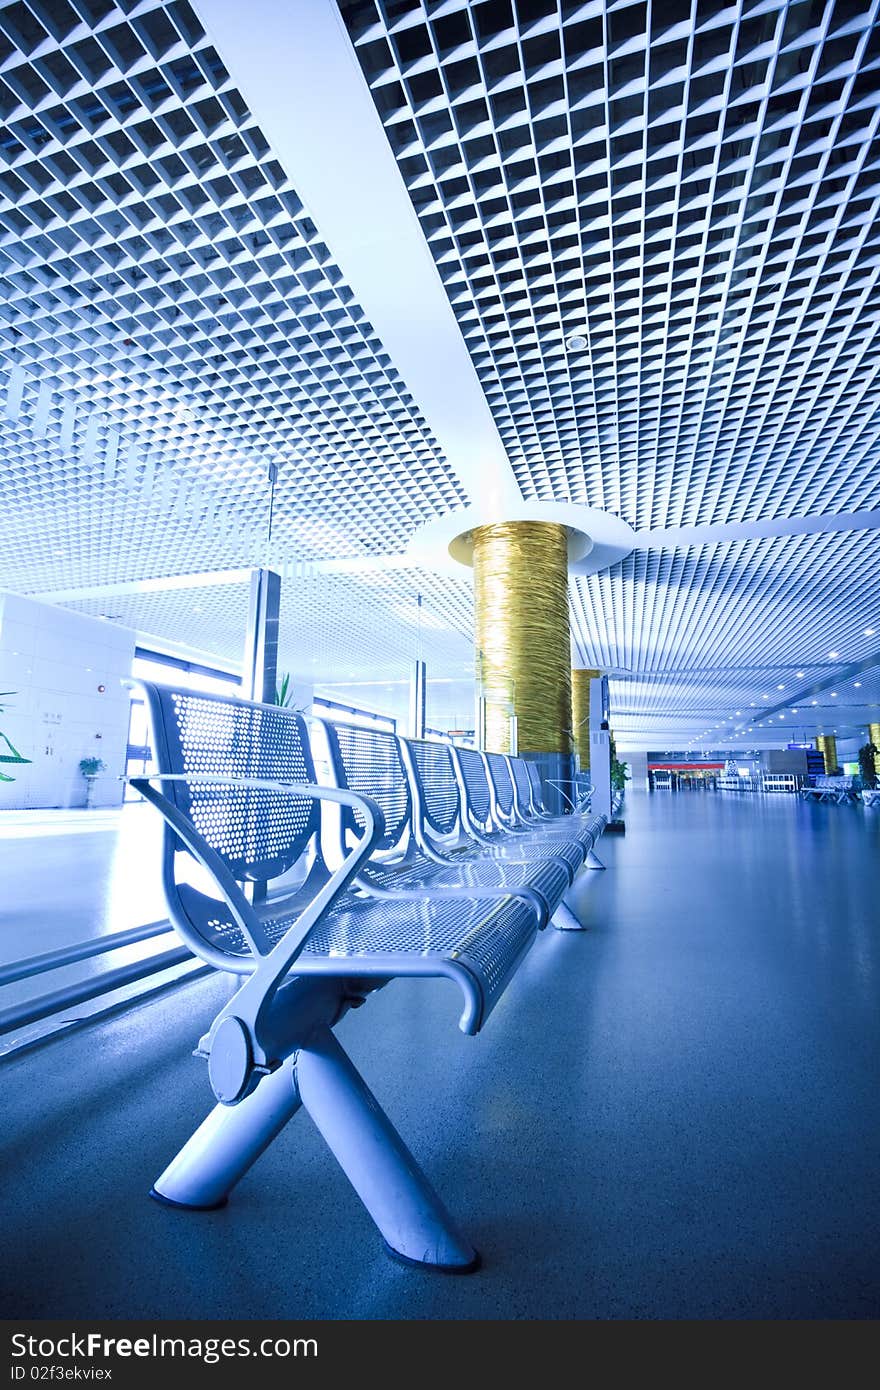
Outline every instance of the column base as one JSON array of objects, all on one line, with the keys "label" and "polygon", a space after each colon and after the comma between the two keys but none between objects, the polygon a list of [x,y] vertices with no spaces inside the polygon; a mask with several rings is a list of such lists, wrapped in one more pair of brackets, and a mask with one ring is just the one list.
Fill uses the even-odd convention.
[{"label": "column base", "polygon": [[539,752],[520,750],[519,756],[537,764],[542,777],[544,802],[546,809],[554,814],[560,815],[571,811],[574,800],[574,781],[575,762],[573,754]]}]

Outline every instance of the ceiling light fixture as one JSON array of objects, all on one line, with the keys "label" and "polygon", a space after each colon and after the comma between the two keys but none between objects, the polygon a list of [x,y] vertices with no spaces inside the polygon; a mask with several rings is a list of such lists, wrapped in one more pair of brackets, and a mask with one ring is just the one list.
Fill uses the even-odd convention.
[{"label": "ceiling light fixture", "polygon": [[572,352],[578,352],[584,350],[588,344],[587,338],[581,333],[576,332],[571,334],[566,338],[565,343],[567,349]]},{"label": "ceiling light fixture", "polygon": [[828,652],[829,659],[834,660],[839,659],[839,652],[833,650]]}]

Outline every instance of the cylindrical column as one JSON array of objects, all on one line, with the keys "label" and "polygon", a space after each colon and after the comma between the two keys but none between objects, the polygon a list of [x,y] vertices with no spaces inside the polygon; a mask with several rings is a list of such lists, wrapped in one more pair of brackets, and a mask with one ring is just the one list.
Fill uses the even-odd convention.
[{"label": "cylindrical column", "polygon": [[590,767],[590,682],[601,674],[598,670],[583,668],[576,668],[571,671],[572,691],[572,720],[573,750],[577,757],[580,771],[587,772]]},{"label": "cylindrical column", "polygon": [[880,778],[880,723],[875,723],[871,722],[868,727],[868,737],[875,750],[874,759],[875,774]]},{"label": "cylindrical column", "polygon": [[838,766],[836,744],[836,737],[832,735],[818,735],[815,741],[817,750],[823,754],[826,775],[837,772]]},{"label": "cylindrical column", "polygon": [[567,575],[567,531],[558,523],[515,521],[482,526],[472,532],[474,581],[475,639],[480,682],[491,703],[486,716],[487,751],[509,752],[509,718],[502,699],[492,700],[493,694],[508,696],[517,720],[520,752],[571,754],[571,689]]}]

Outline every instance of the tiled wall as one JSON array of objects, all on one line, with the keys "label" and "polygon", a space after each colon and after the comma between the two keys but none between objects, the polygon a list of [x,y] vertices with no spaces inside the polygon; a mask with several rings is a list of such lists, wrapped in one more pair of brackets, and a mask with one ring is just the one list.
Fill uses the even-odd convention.
[{"label": "tiled wall", "polygon": [[14,782],[0,782],[0,809],[83,806],[87,787],[77,765],[82,757],[101,757],[108,769],[95,781],[94,805],[111,806],[121,803],[129,713],[129,695],[121,680],[130,676],[136,638],[132,630],[13,594],[0,592],[0,691],[15,692],[0,701],[7,708],[0,716],[0,733],[6,734],[20,753],[33,761],[24,765],[0,764]]}]

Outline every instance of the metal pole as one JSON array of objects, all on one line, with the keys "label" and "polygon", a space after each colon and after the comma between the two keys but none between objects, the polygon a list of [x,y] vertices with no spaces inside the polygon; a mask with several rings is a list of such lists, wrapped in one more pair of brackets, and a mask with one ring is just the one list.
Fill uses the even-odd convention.
[{"label": "metal pole", "polygon": [[263,1080],[253,1093],[237,1106],[217,1105],[154,1184],[151,1195],[166,1204],[204,1210],[224,1205],[231,1190],[297,1111],[301,1104],[294,1075],[295,1058],[288,1058],[274,1073]]},{"label": "metal pole", "polygon": [[197,960],[186,947],[180,947],[137,962],[93,976],[85,983],[65,987],[0,1012],[0,1034],[28,1026],[63,1010],[73,1007],[177,965]]},{"label": "metal pole", "polygon": [[6,985],[110,952],[125,946],[154,938],[172,931],[171,923],[166,920],[95,938],[91,940],[19,960],[0,968],[0,986]]},{"label": "metal pole", "polygon": [[424,739],[426,727],[426,663],[421,660],[416,660],[411,668],[409,711],[409,736],[415,739]]},{"label": "metal pole", "polygon": [[247,628],[243,660],[242,691],[245,698],[264,703],[274,703],[277,684],[277,660],[281,586],[280,574],[272,570],[263,568],[252,571]]}]

